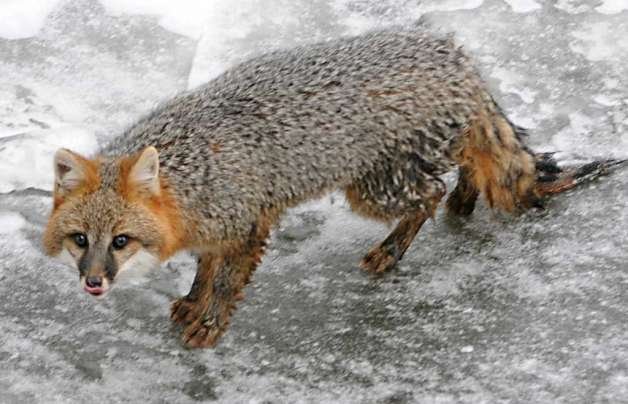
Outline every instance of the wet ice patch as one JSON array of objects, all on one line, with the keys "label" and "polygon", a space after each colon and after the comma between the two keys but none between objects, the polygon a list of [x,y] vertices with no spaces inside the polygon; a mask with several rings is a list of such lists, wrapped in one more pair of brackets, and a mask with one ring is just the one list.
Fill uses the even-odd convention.
[{"label": "wet ice patch", "polygon": [[513,11],[519,13],[525,13],[533,11],[541,8],[541,7],[536,0],[505,0],[505,2],[509,4]]},{"label": "wet ice patch", "polygon": [[59,2],[61,0],[4,0],[0,5],[0,36],[9,39],[16,39],[27,38],[36,35],[40,30],[45,22],[46,18]]},{"label": "wet ice patch", "polygon": [[95,135],[89,130],[84,127],[67,125],[51,129],[44,129],[0,138],[0,193],[5,193],[18,189],[37,188],[51,191],[54,177],[53,166],[53,155],[58,148],[65,147],[84,155],[88,155],[94,152],[98,146]]}]

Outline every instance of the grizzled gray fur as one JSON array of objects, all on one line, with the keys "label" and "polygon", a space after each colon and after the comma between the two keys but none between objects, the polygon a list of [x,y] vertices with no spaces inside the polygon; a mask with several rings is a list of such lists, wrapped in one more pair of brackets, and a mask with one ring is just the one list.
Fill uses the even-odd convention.
[{"label": "grizzled gray fur", "polygon": [[102,151],[104,155],[115,156],[139,151],[146,146],[154,146],[159,150],[161,170],[183,207],[186,220],[194,222],[202,233],[227,240],[243,237],[264,208],[282,208],[330,190],[354,186],[367,205],[394,218],[409,210],[421,210],[434,195],[444,193],[444,185],[437,177],[455,166],[452,156],[456,143],[477,110],[493,104],[482,82],[466,56],[451,40],[432,37],[416,28],[374,32],[356,37],[266,54],[238,65],[205,85],[169,100],[117,138]]}]

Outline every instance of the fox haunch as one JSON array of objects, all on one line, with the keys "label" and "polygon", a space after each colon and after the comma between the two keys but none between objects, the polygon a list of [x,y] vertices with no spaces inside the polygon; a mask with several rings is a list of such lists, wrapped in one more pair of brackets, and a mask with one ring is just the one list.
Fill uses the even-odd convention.
[{"label": "fox haunch", "polygon": [[64,258],[77,269],[86,292],[103,296],[120,272],[138,266],[153,267],[179,250],[192,250],[198,257],[198,270],[189,294],[172,304],[172,320],[184,326],[183,341],[189,347],[213,346],[227,326],[237,301],[243,298],[243,290],[262,257],[270,231],[287,208],[335,189],[343,189],[354,212],[383,222],[399,221],[389,236],[366,255],[361,265],[370,272],[383,272],[392,268],[402,257],[424,222],[433,215],[447,190],[440,176],[458,167],[460,180],[446,202],[451,214],[470,215],[480,194],[493,208],[515,213],[541,204],[544,197],[573,187],[584,179],[599,175],[618,162],[596,162],[577,169],[561,170],[549,154],[535,155],[524,143],[523,131],[506,118],[466,55],[449,39],[437,38],[414,28],[373,32],[356,37],[266,54],[238,65],[202,87],[177,96],[140,120],[89,160],[64,148],[56,152],[54,206],[43,238],[47,254]]}]

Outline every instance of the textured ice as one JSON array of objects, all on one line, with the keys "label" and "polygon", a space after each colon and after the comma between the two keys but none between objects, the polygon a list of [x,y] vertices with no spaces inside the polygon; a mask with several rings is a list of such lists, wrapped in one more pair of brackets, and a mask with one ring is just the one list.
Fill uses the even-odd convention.
[{"label": "textured ice", "polygon": [[170,327],[168,303],[188,290],[194,276],[193,259],[186,253],[171,259],[161,270],[116,286],[106,299],[96,301],[80,291],[76,272],[43,255],[39,241],[50,208],[51,160],[55,148],[65,146],[88,154],[166,97],[199,84],[241,60],[263,51],[333,38],[392,24],[407,24],[422,17],[434,30],[455,32],[456,38],[470,51],[499,102],[516,123],[531,127],[529,143],[540,151],[560,150],[559,158],[628,157],[628,22],[625,2],[592,0],[527,1],[475,0],[307,0],[177,1],[64,0],[57,2],[0,1],[0,69],[0,403],[101,402],[325,402],[360,403],[453,402],[620,403],[628,398],[628,172],[623,171],[551,201],[547,210],[514,217],[493,213],[482,203],[470,219],[449,218],[441,212],[425,225],[398,268],[383,277],[369,277],[356,267],[362,253],[385,236],[389,227],[353,216],[341,195],[335,194],[292,209],[273,234],[269,250],[223,342],[214,350],[187,351],[179,343],[179,330]]}]

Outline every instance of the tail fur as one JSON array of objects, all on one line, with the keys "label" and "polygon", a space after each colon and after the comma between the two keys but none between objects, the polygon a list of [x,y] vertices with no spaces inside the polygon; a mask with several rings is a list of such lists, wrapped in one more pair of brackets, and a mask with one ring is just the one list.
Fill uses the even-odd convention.
[{"label": "tail fur", "polygon": [[554,153],[545,153],[535,154],[524,144],[525,130],[512,124],[497,107],[495,111],[487,111],[479,115],[466,130],[455,158],[459,165],[461,174],[458,185],[448,202],[449,209],[460,214],[469,214],[474,208],[473,192],[484,194],[490,206],[508,212],[514,212],[536,207],[542,207],[543,197],[566,191],[608,173],[612,170],[627,164],[628,160],[603,160],[573,167],[560,167],[554,157]]},{"label": "tail fur", "polygon": [[608,174],[612,171],[623,166],[628,165],[628,160],[618,160],[612,159],[595,161],[579,166],[560,167],[557,161],[554,157],[555,153],[540,153],[535,155],[536,161],[537,175],[536,192],[542,196],[546,196],[566,191],[576,187],[581,184],[591,181]]},{"label": "tail fur", "polygon": [[496,111],[480,114],[467,129],[463,137],[463,143],[457,158],[457,162],[466,173],[466,177],[473,187],[484,194],[490,206],[508,212],[513,212],[521,209],[525,209],[538,205],[539,195],[535,192],[536,172],[535,159],[533,155],[522,142],[521,135],[517,130],[500,112]]}]

